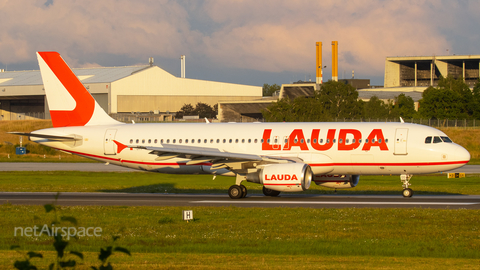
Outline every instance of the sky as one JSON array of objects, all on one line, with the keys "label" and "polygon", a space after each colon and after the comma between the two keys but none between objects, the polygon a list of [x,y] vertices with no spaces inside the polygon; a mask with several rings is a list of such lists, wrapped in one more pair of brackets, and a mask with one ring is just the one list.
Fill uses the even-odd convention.
[{"label": "sky", "polygon": [[371,79],[371,85],[383,85],[385,58],[391,56],[419,56],[480,54],[480,15],[480,1],[420,0],[321,0],[304,1],[286,0],[225,0],[211,1],[175,0],[0,0],[0,69],[13,70],[38,70],[35,51],[58,51],[71,68],[103,66],[122,66],[148,64],[149,57],[155,58],[155,64],[176,76],[180,76],[180,55],[186,55],[186,78],[261,86],[266,83],[279,85],[304,80],[315,80],[315,42],[323,42],[324,81],[331,79],[331,41],[338,41],[339,51],[338,77],[350,79],[354,70],[356,79]]}]

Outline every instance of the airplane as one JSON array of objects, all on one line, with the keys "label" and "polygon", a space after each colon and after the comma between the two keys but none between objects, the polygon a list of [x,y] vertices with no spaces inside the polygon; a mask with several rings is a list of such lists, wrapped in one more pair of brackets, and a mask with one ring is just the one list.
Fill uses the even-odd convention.
[{"label": "airplane", "polygon": [[397,123],[335,122],[243,123],[136,123],[126,124],[112,119],[98,104],[57,52],[37,52],[37,56],[51,117],[53,128],[38,130],[30,133],[10,132],[19,135],[28,136],[30,140],[62,151],[111,164],[152,172],[175,174],[207,174],[235,176],[235,183],[227,191],[231,199],[246,198],[247,190],[241,182],[246,181],[263,185],[263,193],[267,196],[277,196],[282,192],[296,192],[308,190],[312,182],[318,185],[335,189],[354,188],[359,182],[360,175],[399,175],[403,186],[403,197],[413,196],[410,180],[413,175],[442,172],[461,167],[471,160],[469,152],[461,146],[455,143],[444,133],[432,127],[401,122]]}]

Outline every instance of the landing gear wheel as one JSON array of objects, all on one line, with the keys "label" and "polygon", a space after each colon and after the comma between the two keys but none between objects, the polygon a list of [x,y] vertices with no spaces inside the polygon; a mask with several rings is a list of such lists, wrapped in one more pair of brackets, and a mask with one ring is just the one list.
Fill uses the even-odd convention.
[{"label": "landing gear wheel", "polygon": [[270,196],[275,197],[279,195],[282,192],[273,190],[266,188],[265,189],[265,185],[262,190],[264,195],[266,196]]},{"label": "landing gear wheel", "polygon": [[242,198],[243,194],[242,189],[239,185],[233,185],[229,188],[228,193],[229,197],[232,199],[238,199]]},{"label": "landing gear wheel", "polygon": [[407,189],[404,189],[402,193],[404,197],[412,197],[413,193],[413,190],[409,188],[405,188]]},{"label": "landing gear wheel", "polygon": [[247,189],[244,185],[240,185],[240,187],[242,191],[242,197],[240,198],[245,198],[247,195]]}]

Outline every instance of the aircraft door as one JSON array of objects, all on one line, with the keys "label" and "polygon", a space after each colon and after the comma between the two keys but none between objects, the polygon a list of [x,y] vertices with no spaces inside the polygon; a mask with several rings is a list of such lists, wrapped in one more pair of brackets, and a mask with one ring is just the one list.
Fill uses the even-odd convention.
[{"label": "aircraft door", "polygon": [[104,143],[104,154],[107,155],[116,155],[116,145],[114,142],[115,137],[117,130],[115,129],[108,129],[105,134]]},{"label": "aircraft door", "polygon": [[399,128],[397,129],[396,130],[395,139],[394,154],[397,155],[407,155],[407,147],[408,129],[406,128]]}]

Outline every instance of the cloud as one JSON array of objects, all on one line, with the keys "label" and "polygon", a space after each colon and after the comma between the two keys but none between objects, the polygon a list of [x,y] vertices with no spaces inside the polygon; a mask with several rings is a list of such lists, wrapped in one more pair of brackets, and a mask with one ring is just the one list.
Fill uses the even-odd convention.
[{"label": "cloud", "polygon": [[323,65],[331,66],[331,40],[339,41],[339,70],[362,70],[362,74],[371,76],[383,74],[385,57],[411,55],[443,55],[449,49],[457,54],[467,53],[478,54],[476,45],[480,38],[476,33],[480,20],[477,16],[480,10],[479,2],[466,2],[426,0],[388,1],[374,0],[356,1],[338,0],[304,1],[268,0],[232,0],[192,2],[188,1],[146,0],[135,1],[127,0],[40,1],[22,0],[10,1],[0,0],[1,15],[0,20],[0,62],[8,64],[35,60],[36,50],[55,50],[60,52],[68,62],[78,66],[98,65],[95,58],[116,57],[138,62],[151,56],[169,59],[176,59],[183,54],[212,66],[277,73],[283,72],[314,73],[315,57],[315,42],[323,41]]}]

